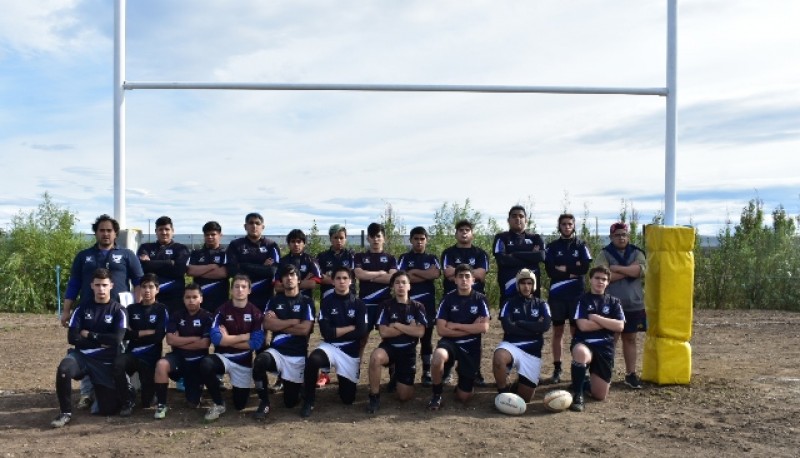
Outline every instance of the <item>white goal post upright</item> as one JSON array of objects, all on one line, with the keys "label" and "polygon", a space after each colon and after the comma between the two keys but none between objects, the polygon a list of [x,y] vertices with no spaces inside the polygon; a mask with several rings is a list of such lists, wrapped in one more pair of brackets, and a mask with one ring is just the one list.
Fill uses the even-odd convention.
[{"label": "white goal post upright", "polygon": [[677,87],[677,0],[668,0],[667,43],[667,86],[663,88],[532,86],[480,85],[389,84],[327,84],[305,83],[238,83],[216,82],[138,82],[125,80],[125,54],[126,0],[115,0],[114,98],[114,215],[122,228],[127,228],[126,215],[126,174],[125,165],[126,155],[125,134],[126,130],[125,109],[125,90],[141,89],[261,90],[276,91],[361,91],[384,92],[446,92],[584,94],[653,95],[666,97],[666,112],[664,222],[665,226],[674,226],[676,217],[676,149],[677,107],[676,103]]}]

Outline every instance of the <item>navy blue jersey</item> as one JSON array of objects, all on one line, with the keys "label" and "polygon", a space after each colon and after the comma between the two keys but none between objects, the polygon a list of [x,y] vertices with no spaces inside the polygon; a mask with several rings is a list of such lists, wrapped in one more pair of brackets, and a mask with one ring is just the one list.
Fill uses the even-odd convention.
[{"label": "navy blue jersey", "polygon": [[[322,273],[332,277],[332,273],[335,268],[342,266],[349,268],[352,272],[354,268],[354,252],[349,249],[344,249],[338,253],[329,248],[329,249],[321,253],[317,257],[317,264]],[[333,285],[321,284],[321,297],[323,298],[333,293],[334,289]],[[350,289],[352,293],[356,293],[356,282],[352,281]]]},{"label": "navy blue jersey", "polygon": [[65,297],[72,300],[80,297],[80,302],[93,301],[94,295],[91,286],[95,269],[104,268],[109,270],[113,287],[111,293],[112,300],[119,301],[119,292],[130,292],[130,284],[138,285],[139,280],[144,274],[138,257],[129,249],[119,248],[115,246],[109,250],[100,250],[96,244],[90,248],[80,251],[73,260]]},{"label": "navy blue jersey", "polygon": [[[441,270],[437,257],[428,253],[417,253],[410,251],[400,256],[398,263],[398,269],[408,272],[415,270],[427,270],[433,267]],[[431,316],[435,313],[436,304],[435,297],[436,288],[434,279],[422,282],[411,283],[410,298],[422,303],[426,308]]]},{"label": "navy blue jersey", "polygon": [[[483,294],[473,290],[470,294],[465,296],[459,295],[457,291],[444,296],[439,306],[436,318],[455,323],[466,324],[474,323],[478,318],[483,317],[489,318],[489,308],[486,298]],[[451,341],[459,345],[472,355],[480,349],[482,334],[478,333],[456,338],[446,337],[443,336],[441,340]]]},{"label": "navy blue jersey", "polygon": [[[131,353],[137,357],[155,363],[161,356],[168,319],[168,313],[165,305],[157,302],[149,306],[141,303],[133,304],[127,307],[128,321],[128,330],[125,338],[129,340],[126,352]],[[140,337],[138,331],[153,330],[154,334]]]},{"label": "navy blue jersey", "polygon": [[[274,241],[263,236],[255,243],[245,236],[231,242],[226,250],[228,273],[231,278],[240,273],[248,275],[252,282],[251,292],[249,296],[249,301],[263,308],[273,293],[273,284],[275,273],[281,259],[278,246]],[[269,258],[274,262],[268,266],[264,264]]]},{"label": "navy blue jersey", "polygon": [[[377,253],[365,252],[355,254],[355,264],[354,268],[360,268],[366,271],[384,271],[397,270],[397,265],[396,260],[392,255],[385,252]],[[390,287],[386,284],[378,283],[367,280],[359,280],[359,297],[369,306],[373,306],[379,304],[390,297]]]},{"label": "navy blue jersey", "polygon": [[[194,282],[201,286],[203,298],[202,306],[207,310],[211,310],[216,311],[217,308],[229,299],[229,278],[215,279],[206,278],[199,276],[192,278]],[[218,266],[224,266],[227,264],[226,249],[221,247],[214,249],[203,246],[204,247],[192,251],[186,266],[194,266],[214,264]]]},{"label": "navy blue jersey", "polygon": [[[292,297],[287,296],[283,293],[278,293],[269,301],[264,311],[265,314],[270,311],[274,312],[278,319],[283,320],[296,319],[313,322],[316,311],[314,303],[312,299],[302,294]],[[301,336],[279,331],[277,332],[273,331],[270,347],[275,349],[285,356],[306,356],[310,332],[308,335]]]},{"label": "navy blue jersey", "polygon": [[[399,322],[408,326],[413,321],[420,325],[427,327],[428,323],[425,310],[424,305],[419,302],[411,300],[407,304],[399,303],[394,299],[390,299],[380,303],[380,314],[377,321],[378,325],[389,325],[395,322]],[[383,339],[382,342],[397,348],[408,348],[415,351],[419,338],[404,334],[401,335]]]},{"label": "navy blue jersey", "polygon": [[532,270],[536,278],[536,289],[534,293],[538,298],[541,284],[541,278],[539,264],[545,261],[545,245],[541,237],[537,234],[531,234],[526,232],[518,233],[507,231],[495,235],[493,246],[494,254],[498,267],[497,279],[503,299],[512,297],[517,293],[515,276],[523,267]]},{"label": "navy blue jersey", "polygon": [[[340,295],[334,292],[322,299],[318,316],[318,325],[324,341],[338,348],[351,357],[358,358],[360,354],[360,340],[367,332],[367,323],[366,308],[362,300],[357,298],[354,294]],[[356,330],[336,337],[336,328],[351,326],[355,326]]]},{"label": "navy blue jersey", "polygon": [[505,302],[500,313],[500,318],[504,333],[503,340],[513,344],[528,354],[540,357],[543,344],[543,333],[547,331],[551,324],[551,316],[548,304],[539,298],[525,298],[519,294]]},{"label": "navy blue jersey", "polygon": [[[468,264],[474,269],[483,269],[489,272],[489,259],[487,253],[479,247],[473,246],[467,248],[454,245],[444,250],[442,254],[441,267],[443,269],[450,267],[454,268],[461,264]],[[445,277],[442,282],[444,295],[457,290],[456,284]],[[473,289],[481,293],[485,293],[485,286],[483,281],[474,280]]]},{"label": "navy blue jersey", "polygon": [[[298,280],[312,279],[319,283],[321,276],[320,269],[317,265],[315,259],[305,252],[303,252],[298,255],[287,253],[281,260],[275,275],[274,281],[276,284],[281,282],[280,273],[281,269],[280,266],[292,264],[298,269]],[[309,298],[313,298],[313,288],[308,289],[301,289],[300,292]]]},{"label": "navy blue jersey", "polygon": [[[182,308],[172,315],[170,317],[167,328],[167,333],[171,334],[176,333],[181,337],[191,337],[210,338],[210,332],[214,318],[208,311],[201,308],[193,315],[188,312],[186,308]],[[181,356],[188,361],[194,361],[203,357],[209,353],[208,348],[193,350],[189,350],[173,347],[172,351]]]},{"label": "navy blue jersey", "polygon": [[159,282],[159,294],[158,299],[169,307],[176,309],[183,305],[183,298],[185,282],[186,264],[190,256],[188,248],[184,245],[173,241],[167,244],[162,244],[155,242],[142,244],[137,251],[137,255],[145,254],[150,257],[150,261],[141,261],[144,272],[157,274]]},{"label": "navy blue jersey", "polygon": [[[68,342],[86,356],[107,364],[111,364],[120,352],[127,327],[127,318],[124,307],[116,301],[100,304],[93,300],[83,302],[74,312],[69,323]],[[86,338],[79,334],[85,330],[90,333]]]},{"label": "navy blue jersey", "polygon": [[[600,295],[585,293],[579,298],[574,317],[575,320],[582,319],[588,319],[588,314],[597,314],[603,317],[618,320],[625,320],[624,314],[620,300],[608,294]],[[613,331],[606,329],[584,332],[578,328],[573,338],[573,342],[580,342],[592,346],[600,346],[613,350],[615,333]]]},{"label": "navy blue jersey", "polygon": [[[228,301],[219,308],[213,322],[210,334],[211,340],[215,347],[215,353],[226,356],[229,360],[246,367],[252,367],[252,359],[253,351],[261,348],[264,342],[264,332],[262,328],[263,320],[263,315],[261,310],[249,301],[244,307],[236,307],[232,301]],[[250,334],[249,349],[245,350],[221,345],[222,336],[220,330],[222,325],[229,335]]]},{"label": "navy blue jersey", "polygon": [[[549,297],[567,300],[574,300],[584,292],[584,278],[592,262],[592,257],[585,243],[573,237],[568,239],[560,238],[550,242],[547,246],[545,264],[547,273],[551,280],[550,284]],[[554,266],[566,266],[566,272],[556,270]],[[571,278],[571,274],[577,277]]]}]

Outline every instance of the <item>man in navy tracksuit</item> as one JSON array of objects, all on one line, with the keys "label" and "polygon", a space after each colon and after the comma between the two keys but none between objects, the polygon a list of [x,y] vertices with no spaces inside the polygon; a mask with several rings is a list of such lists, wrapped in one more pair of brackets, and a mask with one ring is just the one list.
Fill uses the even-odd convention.
[{"label": "man in navy tracksuit", "polygon": [[155,221],[157,242],[147,243],[142,244],[137,251],[140,260],[145,273],[153,273],[158,276],[159,284],[159,299],[167,308],[169,312],[173,313],[183,308],[183,297],[185,282],[186,265],[191,253],[185,245],[173,241],[174,229],[172,221],[168,216],[162,216]]},{"label": "man in navy tracksuit", "polygon": [[245,274],[252,282],[251,291],[247,300],[262,309],[273,295],[273,281],[281,258],[278,246],[274,241],[262,235],[264,228],[264,219],[260,213],[249,213],[246,217],[244,226],[247,236],[233,240],[226,250],[228,275],[232,278],[238,274]]},{"label": "man in navy tracksuit", "polygon": [[193,277],[193,282],[201,286],[203,298],[202,303],[203,308],[213,314],[219,306],[229,299],[229,287],[228,274],[226,266],[226,250],[220,244],[222,233],[221,225],[215,221],[209,221],[203,226],[204,242],[203,247],[192,251],[187,265],[187,274]]},{"label": "man in navy tracksuit", "polygon": [[520,269],[526,268],[534,272],[536,279],[536,288],[534,295],[540,298],[540,290],[541,278],[539,264],[545,261],[545,245],[543,240],[539,235],[526,232],[527,220],[526,210],[522,206],[516,205],[510,209],[508,218],[509,230],[498,234],[494,237],[493,250],[498,267],[497,278],[501,293],[501,304],[515,295],[517,291],[515,278]]}]

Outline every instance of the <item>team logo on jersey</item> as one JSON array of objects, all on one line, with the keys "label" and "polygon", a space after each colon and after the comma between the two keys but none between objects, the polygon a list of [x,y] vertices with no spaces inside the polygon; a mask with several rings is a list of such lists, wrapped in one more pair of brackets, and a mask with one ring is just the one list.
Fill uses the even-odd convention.
[{"label": "team logo on jersey", "polygon": [[460,258],[456,258],[454,262],[454,265],[458,265],[463,263],[462,262]]},{"label": "team logo on jersey", "polygon": [[459,310],[459,309],[458,305],[452,305],[451,307],[451,311],[454,312],[460,311]]},{"label": "team logo on jersey", "polygon": [[226,315],[226,321],[234,321],[234,319],[232,315]]},{"label": "team logo on jersey", "polygon": [[179,326],[182,327],[183,327],[187,324],[186,323],[185,319],[181,319],[179,322]]},{"label": "team logo on jersey", "polygon": [[514,308],[513,313],[513,314],[517,314],[521,313],[521,310],[518,308]]},{"label": "team logo on jersey", "polygon": [[173,250],[171,249],[166,249],[165,252],[166,255],[170,255],[170,257],[173,253]]},{"label": "team logo on jersey", "polygon": [[292,311],[296,313],[300,312],[301,308],[301,305],[299,304],[294,304],[292,310]]},{"label": "team logo on jersey", "polygon": [[151,251],[149,254],[150,257],[155,257],[156,253],[155,251]]},{"label": "team logo on jersey", "polygon": [[307,272],[307,266],[304,264],[300,266],[300,271],[303,273]]},{"label": "team logo on jersey", "polygon": [[532,244],[533,242],[531,240],[527,239],[525,239],[525,244],[528,245]]},{"label": "team logo on jersey", "polygon": [[150,315],[149,318],[149,322],[152,323],[156,323],[157,317],[156,315]]},{"label": "team logo on jersey", "polygon": [[469,263],[472,267],[473,266],[476,264],[476,259],[473,257],[469,259]]},{"label": "team logo on jersey", "polygon": [[370,264],[370,259],[368,258],[364,258],[363,260],[363,264]]},{"label": "team logo on jersey", "polygon": [[424,262],[424,269],[426,270],[430,268],[431,266],[431,264],[426,262],[425,264]]},{"label": "team logo on jersey", "polygon": [[251,322],[252,320],[252,315],[248,313],[247,313],[243,315],[243,318],[244,322]]},{"label": "team logo on jersey", "polygon": [[607,305],[605,305],[602,309],[602,314],[607,315],[610,313],[610,307]]},{"label": "team logo on jersey", "polygon": [[123,256],[122,255],[112,254],[112,261],[115,263],[119,264],[121,261]]},{"label": "team logo on jersey", "polygon": [[283,310],[283,304],[279,304],[276,306],[276,310]]},{"label": "team logo on jersey", "polygon": [[380,258],[380,262],[383,263],[387,263],[388,261],[388,257],[386,256],[381,256]]},{"label": "team logo on jersey", "polygon": [[572,255],[577,258],[578,256],[579,258],[578,250],[576,250],[578,249],[574,250]]},{"label": "team logo on jersey", "polygon": [[593,304],[589,304],[587,307],[587,312],[591,312],[595,311],[595,305]]},{"label": "team logo on jersey", "polygon": [[105,323],[110,324],[111,324],[113,320],[113,316],[111,315],[105,315],[104,318]]},{"label": "team logo on jersey", "polygon": [[247,249],[249,248],[243,247],[241,249],[241,254],[248,254],[249,250]]},{"label": "team logo on jersey", "polygon": [[470,306],[470,314],[477,314],[478,312],[478,306]]},{"label": "team logo on jersey", "polygon": [[407,315],[406,318],[406,323],[410,323],[410,322],[414,321],[414,316],[412,315]]},{"label": "team logo on jersey", "polygon": [[267,248],[262,246],[262,247],[259,248],[259,250],[261,253],[265,253],[267,252]]},{"label": "team logo on jersey", "polygon": [[332,268],[333,266],[333,261],[327,261],[325,265],[328,268]]},{"label": "team logo on jersey", "polygon": [[134,320],[140,320],[141,318],[140,314],[134,313],[131,319]]},{"label": "team logo on jersey", "polygon": [[539,311],[538,309],[532,309],[531,314],[534,318],[536,318],[538,317],[540,312]]},{"label": "team logo on jersey", "polygon": [[91,312],[91,311],[87,311],[84,316],[84,317],[86,320],[90,320],[94,317],[93,316]]},{"label": "team logo on jersey", "polygon": [[201,321],[199,319],[195,319],[194,321],[193,319],[193,326],[196,327],[201,327]]},{"label": "team logo on jersey", "polygon": [[199,263],[203,263],[205,262],[205,258],[206,257],[202,256],[196,261]]},{"label": "team logo on jersey", "polygon": [[563,252],[560,250],[558,250],[556,256],[558,257],[563,256]]},{"label": "team logo on jersey", "polygon": [[87,255],[85,261],[89,263],[94,262],[94,260],[93,256],[89,255]]},{"label": "team logo on jersey", "polygon": [[215,256],[214,259],[214,263],[220,263],[221,261],[221,256]]},{"label": "team logo on jersey", "polygon": [[353,309],[349,309],[347,314],[349,318],[354,318],[355,314],[355,310]]},{"label": "team logo on jersey", "polygon": [[338,315],[338,309],[334,309],[331,311],[331,315]]},{"label": "team logo on jersey", "polygon": [[398,315],[395,313],[394,313],[390,316],[390,320],[396,320],[394,321],[398,320]]}]

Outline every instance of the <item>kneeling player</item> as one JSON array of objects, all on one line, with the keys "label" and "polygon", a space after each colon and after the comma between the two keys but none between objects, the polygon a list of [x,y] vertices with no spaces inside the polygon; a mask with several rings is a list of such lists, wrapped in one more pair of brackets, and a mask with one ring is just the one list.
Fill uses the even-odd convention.
[{"label": "kneeling player", "polygon": [[573,402],[569,409],[580,412],[584,410],[583,386],[587,370],[591,372],[591,394],[594,399],[604,400],[608,394],[614,365],[615,343],[615,333],[621,332],[624,327],[625,319],[620,300],[605,293],[610,277],[610,270],[604,266],[598,266],[589,270],[591,291],[580,297],[574,317],[578,328],[572,342],[572,355],[573,361],[571,370]]},{"label": "kneeling player", "polygon": [[259,406],[255,413],[255,420],[263,421],[270,412],[270,404],[268,387],[267,372],[276,372],[283,381],[284,405],[289,408],[294,407],[299,402],[301,386],[303,382],[306,357],[309,337],[313,329],[315,309],[313,299],[300,292],[299,269],[293,264],[283,264],[279,271],[282,287],[282,291],[269,300],[264,311],[264,329],[272,332],[272,339],[268,349],[257,356],[253,365],[253,378],[260,401]]},{"label": "kneeling player", "polygon": [[474,279],[471,265],[461,264],[455,270],[456,291],[446,295],[441,301],[437,315],[436,328],[441,338],[433,355],[432,367],[433,393],[427,409],[436,410],[442,407],[443,374],[451,370],[457,362],[458,384],[455,393],[457,399],[463,402],[471,398],[480,363],[481,335],[487,332],[489,327],[489,313],[487,301],[484,295],[473,290]]},{"label": "kneeling player", "polygon": [[304,387],[304,403],[301,413],[302,418],[310,416],[314,408],[317,377],[320,369],[334,369],[337,375],[339,396],[343,403],[350,405],[354,402],[360,374],[360,361],[359,354],[360,340],[368,331],[365,305],[350,289],[352,282],[352,272],[347,266],[335,267],[330,274],[333,280],[334,288],[333,293],[325,297],[321,302],[318,318],[319,329],[324,341],[308,357],[305,364]]},{"label": "kneeling player", "polygon": [[380,406],[380,384],[382,368],[395,365],[396,394],[399,400],[406,401],[413,398],[416,369],[416,347],[420,338],[424,335],[427,322],[424,305],[409,298],[411,284],[407,272],[397,271],[392,274],[389,283],[394,297],[381,304],[377,324],[382,341],[370,355],[369,368],[369,403],[367,409],[367,413],[376,413]]},{"label": "kneeling player", "polygon": [[209,392],[214,404],[207,412],[204,418],[208,421],[213,421],[226,411],[221,392],[219,376],[228,373],[231,381],[234,406],[238,411],[244,409],[248,400],[252,383],[253,352],[264,345],[264,332],[262,328],[263,315],[260,309],[247,300],[253,286],[248,276],[239,273],[233,278],[232,289],[232,299],[218,308],[210,333],[211,342],[215,345],[215,353],[204,357],[201,363],[201,372],[203,381]]},{"label": "kneeling player", "polygon": [[534,274],[528,269],[522,269],[516,276],[516,285],[518,293],[504,304],[500,314],[501,323],[504,331],[504,337],[493,354],[493,370],[498,392],[512,392],[507,380],[507,369],[512,368],[517,370],[519,378],[517,392],[526,402],[530,402],[539,381],[541,365],[541,352],[543,344],[543,333],[550,329],[551,319],[548,303],[532,295],[537,286]]},{"label": "kneeling player", "polygon": [[167,397],[169,379],[177,380],[184,379],[185,393],[188,404],[193,407],[199,407],[202,390],[202,379],[200,371],[200,363],[208,353],[210,342],[210,331],[213,318],[207,310],[201,308],[203,299],[201,286],[193,282],[185,287],[184,296],[184,309],[178,311],[170,317],[167,328],[166,340],[173,350],[159,360],[156,366],[155,379],[155,389],[157,401],[156,411],[154,415],[156,419],[164,419],[168,410]]},{"label": "kneeling player", "polygon": [[127,326],[127,319],[123,306],[111,298],[112,283],[110,272],[106,269],[101,268],[94,271],[91,286],[94,295],[93,300],[86,300],[75,310],[69,322],[68,341],[73,346],[57,367],[56,390],[61,413],[50,423],[53,428],[61,428],[71,421],[72,411],[71,395],[72,389],[72,380],[79,380],[88,375],[94,386],[100,413],[107,416],[119,410],[118,398],[115,389],[112,365],[120,350]]},{"label": "kneeling player", "polygon": [[127,347],[126,352],[117,356],[114,363],[114,376],[121,407],[120,416],[131,416],[135,405],[135,391],[130,381],[131,374],[138,373],[141,384],[142,409],[150,407],[154,394],[154,374],[156,364],[161,357],[168,316],[166,306],[156,301],[159,288],[158,277],[151,272],[142,277],[140,285],[142,297],[141,302],[130,305],[127,309],[129,328],[126,332],[125,339],[129,341]]}]

